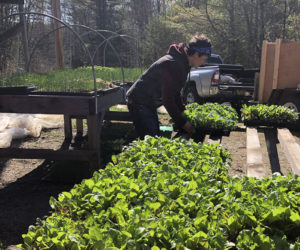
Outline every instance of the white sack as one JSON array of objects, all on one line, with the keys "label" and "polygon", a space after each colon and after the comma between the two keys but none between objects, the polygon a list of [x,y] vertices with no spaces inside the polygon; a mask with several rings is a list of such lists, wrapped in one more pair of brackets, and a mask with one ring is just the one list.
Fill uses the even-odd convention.
[{"label": "white sack", "polygon": [[63,115],[53,115],[31,114],[20,114],[4,113],[0,113],[0,148],[5,148],[10,146],[13,139],[21,139],[30,136],[35,137],[39,137],[43,128],[51,129],[52,128],[58,128],[63,126]]}]

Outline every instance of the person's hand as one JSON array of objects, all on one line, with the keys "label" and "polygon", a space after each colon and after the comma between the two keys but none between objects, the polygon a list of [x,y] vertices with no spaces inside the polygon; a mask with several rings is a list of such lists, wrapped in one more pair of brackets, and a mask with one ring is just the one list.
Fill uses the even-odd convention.
[{"label": "person's hand", "polygon": [[183,128],[187,133],[192,134],[194,130],[194,128],[190,122],[186,122],[183,127]]}]

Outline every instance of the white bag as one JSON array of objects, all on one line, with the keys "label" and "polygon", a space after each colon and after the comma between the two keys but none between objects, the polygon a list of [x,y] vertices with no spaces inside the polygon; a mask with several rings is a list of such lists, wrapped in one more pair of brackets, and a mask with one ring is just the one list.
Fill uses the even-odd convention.
[{"label": "white bag", "polygon": [[39,137],[43,128],[51,129],[52,128],[58,128],[63,126],[63,115],[45,115],[39,114],[35,115],[31,114],[18,114],[4,113],[0,113],[0,148],[5,148],[10,146],[13,139],[20,139],[24,138],[28,136]]}]

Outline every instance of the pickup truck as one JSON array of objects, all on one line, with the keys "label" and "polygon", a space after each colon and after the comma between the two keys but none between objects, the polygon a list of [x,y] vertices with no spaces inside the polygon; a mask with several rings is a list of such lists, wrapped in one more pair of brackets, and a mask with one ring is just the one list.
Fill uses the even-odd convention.
[{"label": "pickup truck", "polygon": [[206,64],[202,67],[196,68],[192,68],[190,73],[188,76],[186,84],[182,91],[182,95],[185,102],[187,104],[195,102],[202,103],[208,102],[229,103],[238,110],[240,109],[241,105],[248,102],[253,98],[255,87],[255,76],[256,72],[259,72],[259,69],[246,69],[241,65],[237,65],[223,64],[222,59],[219,55],[213,54],[208,60]]}]

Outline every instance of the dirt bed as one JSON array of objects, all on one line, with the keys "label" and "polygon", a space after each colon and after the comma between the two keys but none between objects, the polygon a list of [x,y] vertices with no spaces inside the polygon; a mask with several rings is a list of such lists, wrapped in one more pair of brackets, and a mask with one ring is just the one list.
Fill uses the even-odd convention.
[{"label": "dirt bed", "polygon": [[[231,167],[229,170],[229,176],[236,176],[240,177],[246,174],[247,159],[246,142],[246,132],[231,132],[229,137],[225,137],[227,136],[222,137],[222,145],[231,153],[233,160]],[[263,162],[265,170],[266,176],[270,177],[274,172],[281,172],[284,176],[292,172],[291,167],[281,147],[279,142],[277,142],[276,146],[278,154],[278,158],[280,165],[280,169],[271,169],[271,165],[270,163],[269,156],[266,144],[266,140],[265,135],[263,131],[259,131],[258,134],[263,156]],[[296,139],[300,144],[300,137],[299,133],[294,133]]]}]

